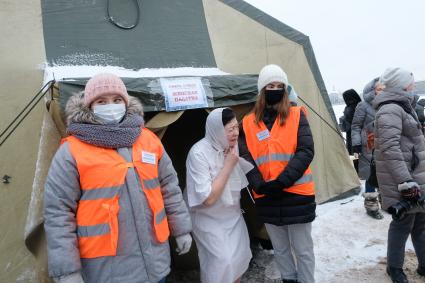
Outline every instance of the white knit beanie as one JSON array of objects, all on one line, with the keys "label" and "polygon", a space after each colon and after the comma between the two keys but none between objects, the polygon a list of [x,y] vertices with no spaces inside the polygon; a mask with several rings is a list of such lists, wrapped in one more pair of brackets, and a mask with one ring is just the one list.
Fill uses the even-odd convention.
[{"label": "white knit beanie", "polygon": [[381,76],[379,80],[379,83],[383,84],[387,88],[399,88],[406,89],[410,84],[414,83],[414,77],[412,73],[408,71],[401,68],[387,68]]},{"label": "white knit beanie", "polygon": [[270,83],[274,82],[278,82],[283,83],[287,88],[288,83],[288,79],[286,74],[283,70],[283,69],[276,65],[272,64],[264,66],[259,74],[258,81],[258,90],[259,92],[266,86]]}]

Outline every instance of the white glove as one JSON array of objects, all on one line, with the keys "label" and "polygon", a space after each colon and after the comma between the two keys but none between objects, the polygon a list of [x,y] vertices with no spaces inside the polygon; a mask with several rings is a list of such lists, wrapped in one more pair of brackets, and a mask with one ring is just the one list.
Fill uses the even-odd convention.
[{"label": "white glove", "polygon": [[56,278],[54,278],[54,282],[59,283],[84,283],[84,281],[82,277],[80,272],[75,272],[70,274]]},{"label": "white glove", "polygon": [[175,239],[177,244],[176,252],[180,255],[187,253],[190,249],[192,241],[192,238],[190,234],[188,233],[176,237]]}]

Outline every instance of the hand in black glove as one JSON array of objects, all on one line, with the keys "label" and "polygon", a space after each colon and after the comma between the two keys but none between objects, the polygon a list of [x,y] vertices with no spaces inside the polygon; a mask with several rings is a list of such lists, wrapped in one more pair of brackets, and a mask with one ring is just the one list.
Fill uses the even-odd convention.
[{"label": "hand in black glove", "polygon": [[264,182],[263,184],[258,187],[256,193],[260,194],[264,194],[268,196],[277,197],[278,197],[282,196],[283,190],[284,188],[282,182],[281,182],[277,180],[273,180],[273,181]]},{"label": "hand in black glove", "polygon": [[410,201],[416,201],[420,198],[421,194],[419,185],[416,182],[410,181],[398,185],[398,189],[400,192],[402,197],[407,200]]},{"label": "hand in black glove", "polygon": [[358,153],[359,155],[362,151],[362,146],[360,145],[354,145],[356,146],[352,146],[352,149],[353,153]]}]

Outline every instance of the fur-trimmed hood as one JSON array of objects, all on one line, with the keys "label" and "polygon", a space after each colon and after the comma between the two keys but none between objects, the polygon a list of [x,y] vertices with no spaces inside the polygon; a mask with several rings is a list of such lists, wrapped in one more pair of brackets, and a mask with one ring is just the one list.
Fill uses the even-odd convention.
[{"label": "fur-trimmed hood", "polygon": [[[70,97],[66,105],[65,111],[66,122],[68,126],[71,122],[78,123],[99,124],[103,124],[94,114],[88,107],[84,105],[83,94],[81,93],[77,93]],[[144,113],[143,112],[143,107],[141,103],[137,98],[130,96],[129,99],[129,104],[127,107],[126,115],[134,114],[139,115],[143,117]]]}]

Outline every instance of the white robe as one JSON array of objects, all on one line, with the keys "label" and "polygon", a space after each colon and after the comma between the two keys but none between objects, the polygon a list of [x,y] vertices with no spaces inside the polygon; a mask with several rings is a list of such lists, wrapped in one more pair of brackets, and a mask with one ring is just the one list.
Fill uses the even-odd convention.
[{"label": "white robe", "polygon": [[243,275],[248,268],[251,257],[252,258],[248,233],[240,208],[240,190],[248,185],[243,171],[247,170],[242,162],[241,167],[238,163],[232,172],[221,196],[214,204],[208,207],[203,205],[211,191],[212,182],[223,167],[224,161],[224,155],[222,151],[217,149],[217,144],[213,145],[210,139],[204,138],[193,146],[190,151],[186,162],[187,172],[187,187],[183,194],[188,204],[193,226],[193,234],[197,247],[201,270],[201,283],[232,283]]}]

